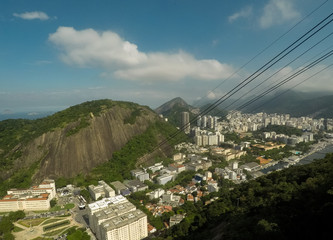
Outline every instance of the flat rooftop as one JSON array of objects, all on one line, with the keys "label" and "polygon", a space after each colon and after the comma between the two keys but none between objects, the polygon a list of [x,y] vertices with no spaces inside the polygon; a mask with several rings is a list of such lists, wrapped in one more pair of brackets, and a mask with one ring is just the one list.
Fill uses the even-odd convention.
[{"label": "flat rooftop", "polygon": [[119,203],[114,205],[110,205],[106,208],[101,210],[94,213],[94,215],[97,219],[97,221],[101,221],[111,219],[116,217],[121,216],[129,212],[136,210],[136,208],[132,203],[128,202],[123,202],[125,203]]},{"label": "flat rooftop", "polygon": [[99,210],[109,207],[107,206],[117,204],[123,202],[128,202],[128,200],[124,197],[122,195],[118,195],[116,196],[107,198],[103,198],[103,199],[90,204],[88,204],[89,209],[93,212],[95,212]]},{"label": "flat rooftop", "polygon": [[102,228],[103,228],[108,232],[118,228],[122,227],[138,220],[146,216],[141,210],[137,209],[138,210],[132,211],[130,212],[118,217],[113,218],[102,223]]}]

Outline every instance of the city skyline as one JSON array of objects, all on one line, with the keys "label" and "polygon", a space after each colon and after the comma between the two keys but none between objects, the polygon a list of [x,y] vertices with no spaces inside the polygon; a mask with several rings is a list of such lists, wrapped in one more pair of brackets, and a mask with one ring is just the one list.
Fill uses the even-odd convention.
[{"label": "city skyline", "polygon": [[[106,98],[117,100],[133,101],[154,108],[175,97],[182,96],[190,102],[203,98],[216,99],[263,64],[282,49],[327,15],[332,6],[331,2],[308,0],[304,1],[264,0],[255,2],[241,1],[212,1],[208,3],[199,1],[149,1],[144,4],[134,1],[123,3],[112,1],[101,1],[98,5],[88,1],[82,1],[78,4],[61,1],[5,1],[0,4],[3,10],[0,14],[1,27],[1,68],[0,113],[7,114],[24,111],[57,111],[85,101]],[[330,81],[331,70],[329,69],[316,77],[315,81],[307,81],[299,89],[306,91],[332,91]],[[329,37],[313,51],[310,51],[302,61],[283,68],[272,81],[297,68],[320,52],[328,47]],[[301,23],[260,56],[228,80],[235,71],[302,19]],[[318,38],[309,43],[308,47],[327,35],[327,31],[323,31]],[[313,71],[320,70],[330,63],[324,62]],[[283,66],[282,64],[270,70],[267,76]],[[326,3],[310,16],[305,17],[322,4]],[[217,85],[222,85],[212,92]]]}]

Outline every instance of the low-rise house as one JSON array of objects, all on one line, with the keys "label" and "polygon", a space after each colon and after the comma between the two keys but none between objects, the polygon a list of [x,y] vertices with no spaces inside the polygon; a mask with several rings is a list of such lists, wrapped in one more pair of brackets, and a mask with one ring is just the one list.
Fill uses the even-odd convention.
[{"label": "low-rise house", "polygon": [[170,217],[169,223],[170,227],[174,226],[174,225],[178,224],[184,219],[184,215],[180,214],[176,214],[176,215]]},{"label": "low-rise house", "polygon": [[194,201],[194,196],[191,194],[187,194],[187,201],[195,202]]}]

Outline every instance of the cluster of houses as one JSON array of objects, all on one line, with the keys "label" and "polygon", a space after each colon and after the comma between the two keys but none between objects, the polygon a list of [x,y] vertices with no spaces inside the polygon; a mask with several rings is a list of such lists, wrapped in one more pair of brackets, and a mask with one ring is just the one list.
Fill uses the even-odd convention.
[{"label": "cluster of houses", "polygon": [[275,141],[282,142],[282,143],[294,146],[295,145],[298,143],[303,142],[310,142],[314,140],[314,137],[313,133],[309,132],[306,132],[301,135],[303,136],[295,136],[297,135],[288,136],[284,134],[276,134],[276,132],[265,132],[263,133],[263,137],[266,141],[266,139],[271,139]]}]

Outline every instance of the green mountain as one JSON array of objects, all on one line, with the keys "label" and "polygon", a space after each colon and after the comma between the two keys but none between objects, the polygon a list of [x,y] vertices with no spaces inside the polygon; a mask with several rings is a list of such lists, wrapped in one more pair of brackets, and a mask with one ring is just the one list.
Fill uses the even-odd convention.
[{"label": "green mountain", "polygon": [[[202,112],[206,112],[207,113],[203,115],[207,115],[224,117],[227,115],[227,111],[226,111],[222,109],[218,106],[213,109],[210,108],[212,104],[208,103],[204,104],[199,106],[200,107],[194,107],[185,102],[182,98],[178,97],[177,97],[165,103],[156,109],[155,110],[156,113],[164,115],[162,116],[169,119],[167,120],[172,124],[177,127],[181,127],[181,112],[189,112],[190,116],[190,121],[194,119]],[[207,112],[208,107],[212,111]]]},{"label": "green mountain", "polygon": [[275,95],[267,97],[259,101],[252,107],[247,108],[245,111],[249,112],[256,108],[255,111],[258,112],[262,111],[268,113],[288,113],[295,117],[305,116],[309,116],[317,118],[333,118],[333,94],[325,95],[318,93],[305,93],[293,91],[289,91],[279,96],[280,92]]},{"label": "green mountain", "polygon": [[193,107],[185,102],[182,98],[178,97],[177,97],[165,103],[156,109],[155,110],[156,113],[161,114],[164,116],[162,117],[168,118],[168,122],[177,127],[181,127],[181,112],[189,112],[190,114],[190,120],[194,118],[199,113],[199,109]]},{"label": "green mountain", "polygon": [[[175,142],[169,141],[157,149],[158,143],[163,141],[177,130],[173,127],[160,119],[156,113],[147,107],[129,102],[121,102],[109,100],[100,100],[82,103],[47,117],[35,120],[15,119],[0,121],[0,192],[10,187],[29,187],[32,181],[37,182],[46,177],[55,178],[72,178],[81,174],[93,180],[106,175],[113,180],[128,177],[129,170],[135,168],[138,163],[142,164],[146,161],[150,161],[152,157],[161,156],[166,156],[172,152],[171,145]],[[183,138],[181,134],[176,137]]]}]

